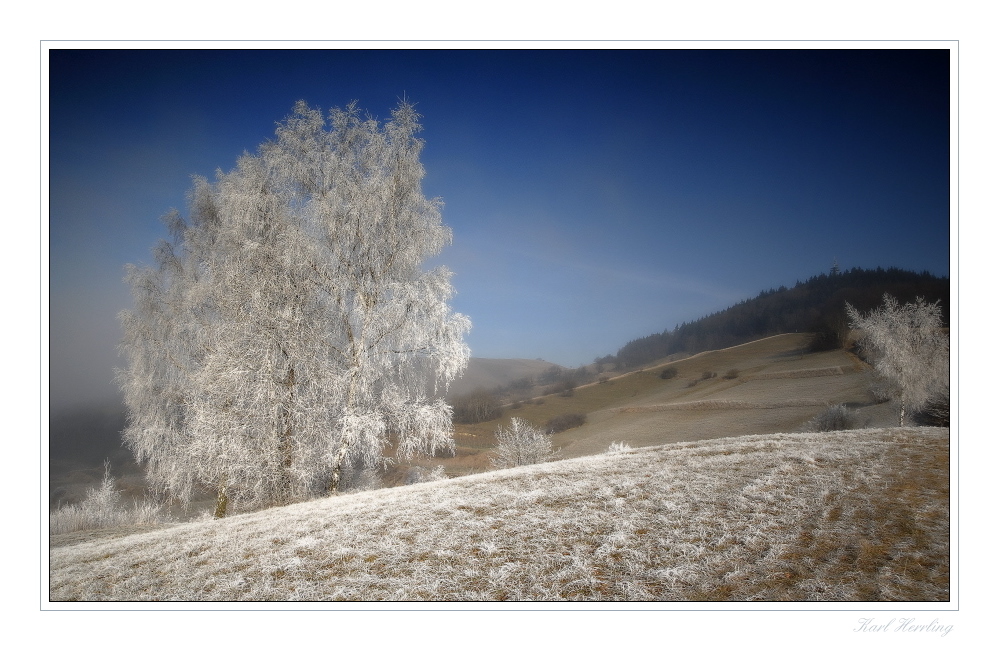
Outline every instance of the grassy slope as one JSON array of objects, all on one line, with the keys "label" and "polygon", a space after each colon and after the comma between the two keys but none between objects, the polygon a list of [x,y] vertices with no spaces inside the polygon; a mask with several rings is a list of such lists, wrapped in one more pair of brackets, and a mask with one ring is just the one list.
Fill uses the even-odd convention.
[{"label": "grassy slope", "polygon": [[56,600],[620,600],[894,600],[945,601],[949,599],[948,430],[909,427],[814,434],[776,434],[697,441],[595,456],[320,500],[212,521],[189,523],[147,533],[56,548],[51,551],[51,599]]},{"label": "grassy slope", "polygon": [[[612,441],[624,441],[635,447],[744,434],[761,434],[795,430],[831,404],[848,403],[857,406],[869,403],[870,399],[862,364],[843,350],[814,354],[801,354],[811,335],[805,333],[781,335],[719,351],[706,352],[679,361],[661,364],[602,383],[577,388],[571,397],[551,396],[507,411],[501,419],[472,425],[455,425],[459,458],[441,460],[451,475],[479,471],[488,467],[487,451],[496,444],[492,432],[515,416],[541,426],[554,416],[573,412],[587,414],[588,424],[556,435],[553,440],[564,458],[591,455],[605,450]],[[891,425],[884,408],[866,407],[870,426]],[[677,367],[678,377],[663,381],[659,376],[665,365]],[[717,372],[717,377],[687,386],[707,371]],[[683,410],[660,410],[655,407],[677,404],[689,405]],[[731,368],[739,371],[735,380],[723,377]]]}]

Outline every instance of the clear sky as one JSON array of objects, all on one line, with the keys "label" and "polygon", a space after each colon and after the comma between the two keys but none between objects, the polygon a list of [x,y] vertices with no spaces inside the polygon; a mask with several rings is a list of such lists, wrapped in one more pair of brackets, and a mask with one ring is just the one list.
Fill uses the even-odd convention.
[{"label": "clear sky", "polygon": [[50,223],[50,401],[56,407],[116,396],[112,368],[123,363],[114,350],[120,335],[116,314],[131,305],[122,277],[125,263],[149,263],[151,247],[167,233],[158,218],[175,206],[183,211],[192,176],[230,170],[243,150],[254,151],[300,98],[324,110],[356,100],[361,108],[383,119],[404,95],[423,116],[425,194],[444,199],[443,219],[454,231],[454,244],[433,262],[454,270],[455,308],[474,323],[468,340],[474,356],[540,358],[569,366],[588,363],[632,340],[705,315],[770,289],[828,271],[835,259],[841,267],[897,267],[950,275],[950,59],[946,50],[386,50],[111,50],[52,50],[49,61]]}]

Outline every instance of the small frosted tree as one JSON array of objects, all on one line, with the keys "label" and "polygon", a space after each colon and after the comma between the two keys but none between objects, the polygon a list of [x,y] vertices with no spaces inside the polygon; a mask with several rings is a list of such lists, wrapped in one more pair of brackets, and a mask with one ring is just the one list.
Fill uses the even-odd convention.
[{"label": "small frosted tree", "polygon": [[555,453],[552,447],[550,433],[533,426],[520,418],[512,418],[509,429],[501,427],[497,428],[496,433],[497,446],[491,463],[496,467],[505,468],[547,462],[554,458]]},{"label": "small frosted tree", "polygon": [[917,298],[915,302],[902,305],[893,297],[885,293],[882,305],[865,316],[847,302],[846,309],[852,327],[860,331],[859,344],[873,367],[879,381],[879,390],[898,405],[900,426],[904,425],[907,415],[922,408],[935,398],[949,393],[949,339],[943,331],[940,303],[928,304],[923,298]]},{"label": "small frosted tree", "polygon": [[338,490],[345,469],[378,465],[392,439],[401,457],[453,448],[450,406],[431,395],[447,386],[465,367],[470,353],[463,340],[469,319],[450,310],[451,274],[445,267],[425,271],[421,265],[450,242],[451,232],[440,220],[441,201],[423,196],[418,115],[410,104],[400,103],[386,124],[360,114],[355,105],[332,110],[327,118],[301,101],[257,154],[243,154],[233,172],[218,172],[214,183],[196,177],[187,220],[174,211],[165,218],[173,237],[154,248],[156,267],[127,269],[135,307],[121,315],[127,368],[118,373],[130,418],[123,437],[140,462],[146,461],[151,485],[186,502],[196,486],[217,491],[216,517],[223,517],[231,501],[246,505],[281,503]]}]

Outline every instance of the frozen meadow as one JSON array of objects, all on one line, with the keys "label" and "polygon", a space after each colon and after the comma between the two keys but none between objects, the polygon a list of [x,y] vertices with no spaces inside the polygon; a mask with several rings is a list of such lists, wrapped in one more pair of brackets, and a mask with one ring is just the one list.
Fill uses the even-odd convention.
[{"label": "frozen meadow", "polygon": [[834,432],[754,435],[631,449],[619,445],[608,453],[419,484],[327,498],[215,520],[185,523],[130,536],[50,549],[50,600],[129,601],[492,601],[496,600],[701,601],[709,600],[820,601],[949,601],[949,430],[937,428],[884,428]]}]

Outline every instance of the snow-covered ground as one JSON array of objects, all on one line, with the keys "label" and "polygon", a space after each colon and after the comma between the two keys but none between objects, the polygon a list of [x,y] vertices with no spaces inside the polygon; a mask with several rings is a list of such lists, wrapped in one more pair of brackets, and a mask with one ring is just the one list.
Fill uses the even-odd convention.
[{"label": "snow-covered ground", "polygon": [[833,432],[742,436],[630,450],[313,501],[213,521],[193,522],[124,537],[51,549],[50,600],[68,600],[361,600],[545,600],[878,600],[945,601],[949,599],[949,430],[934,428],[891,428]]}]

